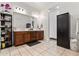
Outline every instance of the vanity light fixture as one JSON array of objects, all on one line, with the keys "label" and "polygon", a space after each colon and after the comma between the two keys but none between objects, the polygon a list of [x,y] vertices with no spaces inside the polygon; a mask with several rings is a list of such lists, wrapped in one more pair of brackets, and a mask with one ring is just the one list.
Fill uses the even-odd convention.
[{"label": "vanity light fixture", "polygon": [[59,6],[56,6],[56,9],[59,9]]},{"label": "vanity light fixture", "polygon": [[16,12],[22,14],[26,14],[26,10],[20,7],[16,6],[15,5],[14,12]]}]

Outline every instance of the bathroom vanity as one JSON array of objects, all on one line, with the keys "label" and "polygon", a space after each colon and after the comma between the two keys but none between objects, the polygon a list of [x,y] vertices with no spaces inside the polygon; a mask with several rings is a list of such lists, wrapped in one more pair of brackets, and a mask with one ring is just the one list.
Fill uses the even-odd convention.
[{"label": "bathroom vanity", "polygon": [[[16,13],[14,13],[14,21],[13,25],[14,37],[14,45],[16,46],[30,42],[37,40],[43,40],[44,38],[44,29],[42,25],[44,24],[38,24],[37,18],[36,18],[33,16],[29,16]],[[18,23],[17,24],[17,22],[18,22]]]},{"label": "bathroom vanity", "polygon": [[27,43],[28,42],[36,41],[39,40],[43,40],[44,38],[44,31],[43,30],[37,31],[39,30],[35,30],[31,31],[14,31],[14,45],[16,46]]}]

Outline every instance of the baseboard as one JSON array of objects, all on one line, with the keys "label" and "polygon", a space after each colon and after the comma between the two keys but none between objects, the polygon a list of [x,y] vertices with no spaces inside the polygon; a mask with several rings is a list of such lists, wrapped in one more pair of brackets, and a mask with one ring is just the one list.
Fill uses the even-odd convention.
[{"label": "baseboard", "polygon": [[50,38],[50,39],[54,40],[58,40],[55,38]]}]

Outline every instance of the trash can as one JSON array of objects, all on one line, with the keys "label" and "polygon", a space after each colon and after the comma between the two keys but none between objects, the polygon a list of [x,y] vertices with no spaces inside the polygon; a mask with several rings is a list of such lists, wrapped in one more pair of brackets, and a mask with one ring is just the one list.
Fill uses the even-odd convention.
[{"label": "trash can", "polygon": [[70,39],[70,46],[71,50],[77,51],[77,39]]}]

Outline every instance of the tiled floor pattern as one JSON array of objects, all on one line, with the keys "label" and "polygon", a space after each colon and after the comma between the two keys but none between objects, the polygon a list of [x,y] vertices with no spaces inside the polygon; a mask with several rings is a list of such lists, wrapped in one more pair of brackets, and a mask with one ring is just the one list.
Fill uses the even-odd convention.
[{"label": "tiled floor pattern", "polygon": [[74,51],[63,48],[56,45],[56,41],[54,40],[48,40],[50,41],[43,40],[45,41],[41,41],[41,43],[30,47],[27,45],[26,44],[24,45],[19,46],[15,47],[14,46],[12,47],[0,50],[0,56],[78,56],[79,54],[79,52]]}]

